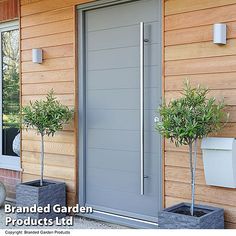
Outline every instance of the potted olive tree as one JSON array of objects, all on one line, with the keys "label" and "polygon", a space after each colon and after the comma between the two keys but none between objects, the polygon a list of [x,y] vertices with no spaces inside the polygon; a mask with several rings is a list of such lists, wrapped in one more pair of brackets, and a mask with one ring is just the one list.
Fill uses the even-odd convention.
[{"label": "potted olive tree", "polygon": [[17,206],[27,206],[31,207],[35,204],[42,207],[47,206],[49,203],[51,207],[50,213],[26,214],[19,214],[18,217],[23,218],[30,216],[33,218],[48,218],[53,219],[57,216],[61,217],[65,215],[59,215],[53,212],[52,209],[53,205],[58,204],[62,206],[66,206],[66,187],[65,183],[52,180],[44,179],[44,140],[45,136],[53,136],[58,131],[63,129],[63,125],[69,122],[73,117],[73,111],[66,106],[61,104],[54,95],[53,90],[51,90],[47,95],[45,100],[39,100],[34,102],[30,102],[29,105],[22,107],[21,115],[21,119],[22,127],[26,129],[33,129],[40,135],[41,141],[40,168],[40,180],[37,180],[18,184],[16,190],[16,200]]},{"label": "potted olive tree", "polygon": [[224,102],[216,102],[215,98],[209,98],[207,97],[209,90],[199,86],[196,89],[191,87],[187,80],[181,97],[170,101],[169,104],[164,103],[160,108],[161,121],[156,123],[156,129],[166,138],[173,142],[177,147],[181,145],[187,145],[189,149],[189,162],[191,178],[191,204],[187,203],[182,203],[169,208],[167,208],[159,212],[159,224],[160,228],[224,228],[224,222],[223,209],[214,208],[209,206],[195,205],[195,183],[196,169],[198,140],[209,135],[211,133],[218,131],[223,125],[227,115],[224,111],[225,106]]}]

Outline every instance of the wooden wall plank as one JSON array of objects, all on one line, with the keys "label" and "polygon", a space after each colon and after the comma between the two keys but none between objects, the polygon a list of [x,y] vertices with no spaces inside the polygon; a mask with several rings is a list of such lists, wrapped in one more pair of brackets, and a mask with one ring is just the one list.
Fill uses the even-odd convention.
[{"label": "wooden wall plank", "polygon": [[227,106],[225,110],[229,115],[228,122],[236,123],[236,106]]},{"label": "wooden wall plank", "polygon": [[[168,168],[168,166],[177,167],[182,167],[189,168],[189,154],[186,152],[167,151],[166,151],[165,154],[165,164]],[[198,154],[197,159],[197,168],[201,170],[203,170],[203,163],[202,158],[200,154]]]},{"label": "wooden wall plank", "polygon": [[170,30],[187,28],[206,25],[211,25],[217,22],[226,22],[235,21],[236,19],[235,10],[236,12],[236,4],[232,5],[229,5],[215,8],[205,9],[200,11],[196,11],[179,14],[175,15],[167,16],[165,18],[165,31]]},{"label": "wooden wall plank", "polygon": [[220,56],[235,55],[236,53],[236,39],[232,39],[228,40],[226,45],[222,45],[220,46],[212,43],[212,41],[208,42],[204,42],[188,44],[185,44],[173,46],[169,46],[165,48],[165,57],[166,61],[175,60],[179,60],[197,58],[215,57]]},{"label": "wooden wall plank", "polygon": [[234,0],[217,0],[211,1],[213,0],[193,0],[195,1],[184,0],[178,1],[180,0],[167,0],[165,3],[165,15],[168,15],[181,13],[186,12],[199,10],[211,8],[228,5],[236,3],[236,1]]},{"label": "wooden wall plank", "polygon": [[28,16],[21,16],[21,27],[22,29],[26,27],[33,26],[35,26],[43,24],[47,24],[53,22],[59,22],[68,19],[72,19],[73,17],[73,7],[69,6],[71,7],[60,9],[58,9],[53,11],[49,11],[41,13]]},{"label": "wooden wall plank", "polygon": [[75,193],[73,193],[67,192],[67,205],[69,206],[73,206],[77,204],[78,202],[77,194]]},{"label": "wooden wall plank", "polygon": [[[62,94],[64,95],[56,95],[56,97],[62,104],[72,107],[74,107],[74,95],[70,94],[65,94],[67,95]],[[45,99],[45,95],[41,95],[33,96],[32,95],[28,96],[24,95],[22,98],[22,105],[30,104],[29,103],[30,101],[34,102],[34,101],[42,99]]]},{"label": "wooden wall plank", "polygon": [[[174,143],[170,142],[169,140],[165,140],[165,151],[168,152],[185,152],[187,154],[189,150],[189,147],[187,145],[183,145],[178,147],[176,147]],[[198,155],[200,154],[201,156],[201,144],[202,143],[198,142],[198,146],[197,151]],[[183,155],[181,154],[183,153],[179,154],[179,155]]]},{"label": "wooden wall plank", "polygon": [[73,19],[66,19],[66,20],[49,23],[41,25],[36,25],[28,27],[22,28],[21,31],[22,39],[26,39],[31,38],[43,36],[57,34],[67,32],[73,32]]},{"label": "wooden wall plank", "polygon": [[[52,142],[68,143],[72,143],[74,140],[74,136],[75,136],[74,132],[68,131],[62,130],[64,131],[58,131],[53,137],[51,136],[45,136],[44,139],[45,141]],[[25,140],[32,140],[39,141],[41,140],[41,136],[35,132],[37,131],[35,130],[29,129],[27,130],[22,130],[22,139]]]},{"label": "wooden wall plank", "polygon": [[211,134],[211,136],[224,137],[233,138],[235,137],[236,127],[236,123],[227,123],[225,127],[216,134],[218,135]]},{"label": "wooden wall plank", "polygon": [[59,81],[63,82],[70,81],[74,81],[74,70],[72,69],[67,69],[65,70],[52,71],[34,72],[30,72],[22,74],[22,83],[25,84],[44,83],[59,82]]},{"label": "wooden wall plank", "polygon": [[63,33],[52,35],[43,36],[35,38],[33,38],[22,40],[22,45],[21,49],[24,50],[36,48],[42,48],[46,47],[55,46],[65,45],[73,43],[73,32],[66,32],[64,33]]},{"label": "wooden wall plank", "polygon": [[48,93],[52,88],[55,94],[73,94],[74,84],[74,82],[70,82],[72,81],[68,82],[62,82],[44,83],[35,84],[34,83],[35,87],[32,91],[32,84],[23,84],[22,87],[22,92],[26,95],[44,95]]},{"label": "wooden wall plank", "polygon": [[43,0],[38,2],[35,2],[30,4],[24,5],[21,6],[21,12],[22,16],[31,15],[47,11],[52,11],[59,8],[64,8],[69,6],[73,6],[75,5],[85,3],[90,1],[88,0],[62,0],[64,1],[58,0],[49,1],[47,0]]},{"label": "wooden wall plank", "polygon": [[[74,52],[73,51],[73,44],[69,44],[65,45],[61,45],[59,46],[47,47],[43,48],[43,56],[44,60],[49,59],[59,58],[68,57],[72,57]],[[24,50],[22,53],[22,62],[28,61],[32,61],[32,50]]]},{"label": "wooden wall plank", "polygon": [[33,72],[51,71],[58,70],[73,69],[74,67],[73,65],[74,57],[65,57],[63,58],[57,58],[44,60],[43,64],[45,65],[43,66],[40,65],[42,64],[38,64],[30,62],[22,62],[22,73]]},{"label": "wooden wall plank", "polygon": [[[183,183],[191,184],[191,176],[190,169],[188,168],[182,167],[178,167],[166,166],[165,173],[165,180],[168,181],[175,181]],[[196,184],[200,185],[204,185],[206,184],[205,182],[204,171],[200,169],[197,169],[196,172]]]},{"label": "wooden wall plank", "polygon": [[[64,167],[63,170],[64,171],[60,171],[63,169],[59,166],[59,167],[57,166],[45,165],[44,171],[45,175],[51,178],[53,177],[61,179],[75,180],[75,173],[73,167],[69,168]],[[34,164],[36,163],[28,163],[24,162],[24,172],[30,174],[40,173],[40,165]]]},{"label": "wooden wall plank", "polygon": [[[67,155],[53,154],[46,153],[45,156],[45,165],[49,165],[54,166],[71,168],[74,164],[75,160],[74,156]],[[23,151],[23,154],[22,159],[23,163],[28,163],[40,165],[40,152],[35,152]]]},{"label": "wooden wall plank", "polygon": [[[165,32],[166,37],[165,38],[165,45],[167,46],[171,45],[188,44],[186,43],[202,42],[211,41],[212,43],[213,37],[213,26],[212,24],[210,25],[200,26],[188,28],[174,30],[168,31]],[[236,38],[236,23],[235,21],[233,22],[228,22],[227,25],[227,39],[229,39]]]},{"label": "wooden wall plank", "polygon": [[184,85],[184,81],[187,79],[189,80],[192,86],[196,86],[201,85],[209,88],[212,90],[234,89],[236,89],[236,72],[229,72],[225,73],[200,74],[190,75],[186,75],[166,76],[165,79],[165,90],[167,91],[171,91],[182,90]]},{"label": "wooden wall plank", "polygon": [[[45,153],[59,154],[64,155],[75,155],[75,148],[74,143],[68,143],[50,142],[45,142]],[[26,140],[23,139],[22,142],[22,149],[23,151],[40,152],[40,141]]]},{"label": "wooden wall plank", "polygon": [[216,57],[191,59],[175,61],[169,61],[165,62],[165,74],[166,76],[173,75],[183,75],[194,74],[215,73],[228,72],[232,72],[236,71],[236,56],[224,56],[220,57]]},{"label": "wooden wall plank", "polygon": [[182,29],[180,29],[168,31],[165,32],[166,37],[165,38],[165,46],[174,45],[176,45],[188,43],[201,42],[209,41],[213,39],[212,35],[213,33],[213,27],[212,25],[208,25],[206,26],[194,27]]},{"label": "wooden wall plank", "polygon": [[[196,200],[214,203],[220,205],[220,204],[225,205],[229,205],[235,206],[236,204],[236,191],[233,189],[209,186],[201,185],[197,185],[196,188]],[[191,186],[190,184],[172,181],[166,181],[166,194],[167,196],[171,196],[189,199],[191,199]]]},{"label": "wooden wall plank", "polygon": [[236,224],[235,223],[227,222],[226,220],[225,224],[225,228],[228,229],[236,229]]}]

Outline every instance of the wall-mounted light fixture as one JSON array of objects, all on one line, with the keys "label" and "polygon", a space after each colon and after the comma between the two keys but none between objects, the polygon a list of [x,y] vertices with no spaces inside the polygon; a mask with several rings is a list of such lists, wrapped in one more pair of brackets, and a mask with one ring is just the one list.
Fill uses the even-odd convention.
[{"label": "wall-mounted light fixture", "polygon": [[221,44],[225,45],[226,43],[226,24],[220,23],[216,23],[218,24],[214,24],[213,31],[214,40],[213,40],[215,44]]},{"label": "wall-mounted light fixture", "polygon": [[43,53],[42,49],[38,48],[34,49],[32,49],[32,62],[34,63],[41,64],[43,61]]}]

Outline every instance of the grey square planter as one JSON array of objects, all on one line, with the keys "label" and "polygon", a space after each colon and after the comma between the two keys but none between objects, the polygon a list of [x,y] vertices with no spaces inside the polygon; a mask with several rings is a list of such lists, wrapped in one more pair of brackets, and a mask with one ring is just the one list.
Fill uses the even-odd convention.
[{"label": "grey square planter", "polygon": [[49,180],[44,180],[44,186],[40,187],[39,184],[39,180],[34,180],[36,181],[32,181],[18,184],[16,188],[16,205],[20,207],[26,206],[31,207],[35,204],[42,207],[47,206],[49,203],[51,207],[50,213],[17,213],[17,218],[24,219],[30,217],[33,219],[41,219],[45,218],[50,219],[54,219],[57,217],[61,218],[67,215],[64,213],[55,213],[52,208],[55,204],[59,204],[62,206],[66,206],[66,183]]},{"label": "grey square planter", "polygon": [[195,211],[201,211],[204,215],[198,217],[196,216],[186,215],[178,213],[176,213],[176,211],[190,209],[190,204],[188,203],[180,203],[180,204],[172,206],[173,207],[166,208],[159,212],[158,217],[158,224],[160,229],[224,229],[224,210],[222,209],[209,206],[199,205],[195,205]]}]

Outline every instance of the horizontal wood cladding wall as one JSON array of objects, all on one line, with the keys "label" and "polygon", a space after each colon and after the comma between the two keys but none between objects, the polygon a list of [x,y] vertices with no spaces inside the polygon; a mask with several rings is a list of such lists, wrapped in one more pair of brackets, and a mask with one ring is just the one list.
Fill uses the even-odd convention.
[{"label": "horizontal wood cladding wall", "polygon": [[13,19],[18,18],[19,7],[18,6],[18,0],[0,0],[0,22],[12,20]]},{"label": "horizontal wood cladding wall", "polygon": [[[48,91],[53,88],[58,99],[64,104],[74,108],[77,111],[77,81],[76,75],[77,71],[76,62],[76,15],[75,5],[87,2],[87,0],[56,0],[52,1],[44,0],[20,0],[20,12],[21,16],[20,20],[21,30],[21,78],[22,104],[24,105],[34,100],[44,98]],[[77,112],[76,113],[74,121],[64,127],[63,131],[58,132],[54,137],[45,137],[45,178],[65,181],[67,185],[67,197],[69,205],[74,205],[77,201],[77,141],[76,137],[77,129]],[[23,131],[22,136],[22,161],[23,175],[22,180],[26,181],[39,178],[40,169],[39,168],[40,140],[33,129],[29,131]],[[32,64],[32,48],[42,48],[44,56],[43,64]]]},{"label": "horizontal wood cladding wall", "polygon": [[[226,137],[235,137],[236,131],[236,26],[236,0],[197,0],[193,1],[185,0],[165,0],[165,25],[164,30],[165,40],[164,71],[165,83],[164,89],[166,101],[179,96],[185,79],[189,79],[193,85],[200,84],[209,88],[211,96],[215,96],[218,99],[224,99],[227,104],[227,109],[230,113],[230,120],[226,127],[216,135]],[[186,201],[190,201],[190,177],[188,159],[188,151],[187,147],[177,148],[172,144],[165,140],[165,205],[169,206],[176,203]],[[207,204],[224,208],[225,212],[226,228],[236,228],[236,190],[232,189],[206,186],[205,181],[200,147],[200,143],[198,149],[199,154],[198,157],[196,181],[196,199],[198,203]],[[221,46],[213,44],[212,32],[213,24],[218,22],[222,22],[227,24],[227,45]]]}]

